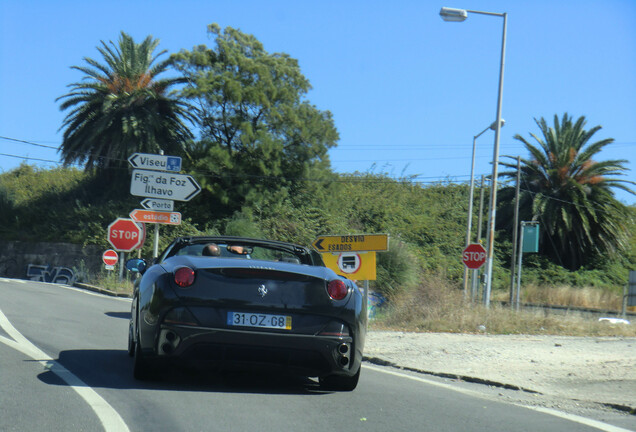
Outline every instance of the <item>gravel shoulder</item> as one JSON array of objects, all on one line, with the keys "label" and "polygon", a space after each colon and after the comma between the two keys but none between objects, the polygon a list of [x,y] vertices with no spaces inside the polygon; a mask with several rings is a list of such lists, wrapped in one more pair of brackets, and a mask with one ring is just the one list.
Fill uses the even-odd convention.
[{"label": "gravel shoulder", "polygon": [[636,414],[636,338],[614,337],[579,337],[557,336],[418,333],[386,331],[369,331],[365,346],[365,357],[370,363],[383,364],[438,376],[453,377],[461,380],[479,382],[505,388],[515,388],[559,399],[599,404]]}]

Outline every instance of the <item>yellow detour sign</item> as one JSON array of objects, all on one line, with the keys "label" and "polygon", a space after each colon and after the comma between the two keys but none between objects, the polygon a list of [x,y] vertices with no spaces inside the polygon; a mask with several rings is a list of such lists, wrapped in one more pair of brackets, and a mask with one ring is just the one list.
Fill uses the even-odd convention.
[{"label": "yellow detour sign", "polygon": [[327,267],[333,270],[338,274],[346,277],[350,279],[359,281],[364,280],[376,280],[376,252],[344,252],[339,254],[321,254],[324,262]]},{"label": "yellow detour sign", "polygon": [[345,235],[319,236],[312,245],[317,251],[322,253],[335,252],[379,251],[388,251],[388,234],[362,234],[360,235]]}]

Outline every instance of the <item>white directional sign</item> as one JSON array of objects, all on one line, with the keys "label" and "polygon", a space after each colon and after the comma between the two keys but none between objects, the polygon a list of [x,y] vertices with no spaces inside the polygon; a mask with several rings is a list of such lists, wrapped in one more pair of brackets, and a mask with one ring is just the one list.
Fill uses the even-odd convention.
[{"label": "white directional sign", "polygon": [[182,159],[180,157],[172,156],[168,156],[152,154],[134,153],[128,158],[129,164],[135,168],[153,170],[175,172],[179,172],[181,169],[181,163]]},{"label": "white directional sign", "polygon": [[195,180],[190,175],[176,174],[164,172],[135,169],[132,174],[130,190],[131,195],[170,200],[183,201],[188,201],[200,192],[201,188]]},{"label": "white directional sign", "polygon": [[164,211],[170,212],[174,211],[174,201],[170,200],[158,199],[151,198],[147,198],[140,202],[144,208],[149,210]]}]

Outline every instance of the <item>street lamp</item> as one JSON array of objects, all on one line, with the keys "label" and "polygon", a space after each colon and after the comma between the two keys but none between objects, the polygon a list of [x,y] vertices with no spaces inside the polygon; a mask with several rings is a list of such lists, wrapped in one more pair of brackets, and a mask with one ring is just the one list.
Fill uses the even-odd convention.
[{"label": "street lamp", "polygon": [[[488,130],[496,130],[496,122],[493,122],[490,126],[486,128],[478,134],[473,137],[472,157],[470,178],[469,199],[468,216],[466,238],[466,246],[470,245],[471,237],[473,207],[474,185],[474,172],[475,164],[476,142],[479,137]],[[464,293],[467,297],[468,273],[468,268],[464,267]],[[501,118],[501,127],[505,126],[505,120]]]},{"label": "street lamp", "polygon": [[506,35],[507,23],[507,13],[496,13],[443,7],[440,11],[440,15],[445,21],[456,22],[460,22],[466,20],[469,13],[502,17],[503,19],[503,28],[500,67],[497,107],[495,126],[495,138],[492,167],[491,190],[489,206],[489,215],[487,233],[488,245],[487,249],[486,272],[486,286],[484,292],[484,304],[489,308],[492,282],[492,278],[494,247],[494,237],[496,214],[498,167],[501,120],[503,85],[505,58]]}]

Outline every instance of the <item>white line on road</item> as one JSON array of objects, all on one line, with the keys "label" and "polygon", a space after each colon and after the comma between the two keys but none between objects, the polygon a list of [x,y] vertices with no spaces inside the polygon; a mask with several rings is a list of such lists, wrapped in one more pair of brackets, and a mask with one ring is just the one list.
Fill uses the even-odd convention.
[{"label": "white line on road", "polygon": [[[584,417],[559,411],[553,409],[529,406],[520,404],[513,404],[519,406],[578,423],[607,432],[635,432],[632,430],[626,429]],[[397,376],[413,380],[465,394],[480,397],[484,397],[484,395],[476,391],[462,388],[448,384],[438,382],[421,377],[405,374],[400,372],[364,364],[365,369],[370,369],[375,371]]]},{"label": "white line on road", "polygon": [[21,352],[32,359],[37,361],[47,369],[49,369],[67,383],[78,395],[84,399],[97,415],[104,428],[108,432],[130,431],[121,417],[111,405],[89,386],[63,366],[42,351],[24,337],[10,322],[0,309],[0,326],[13,340],[0,335],[0,341],[6,345]]}]

